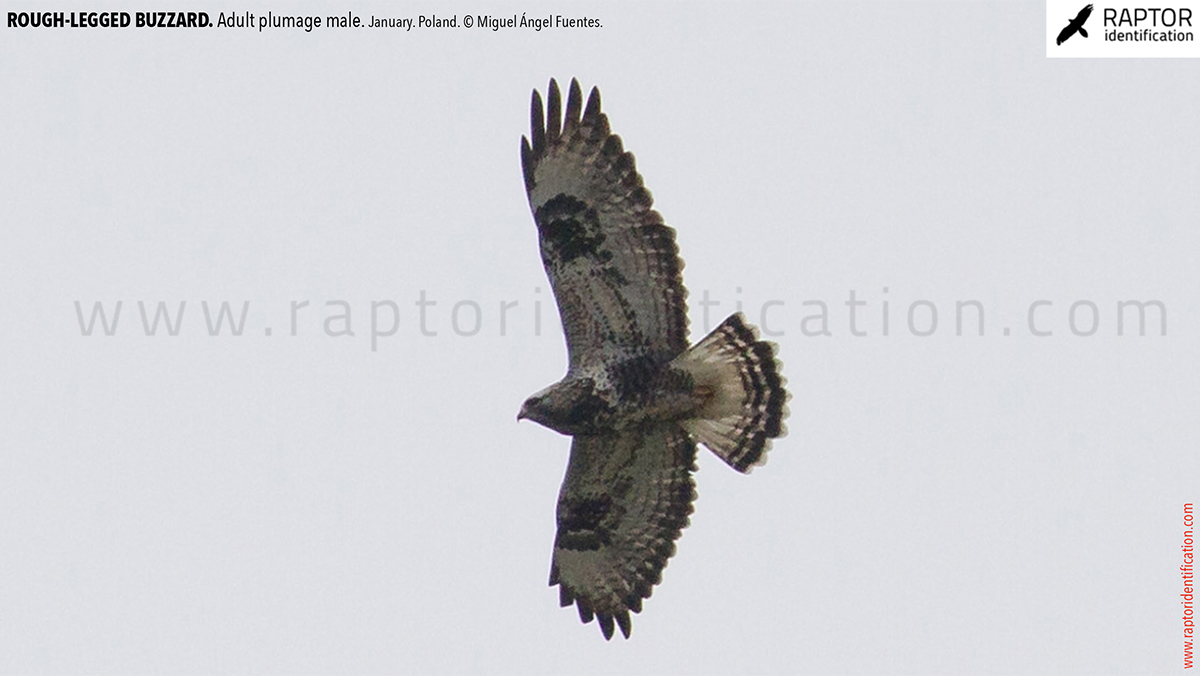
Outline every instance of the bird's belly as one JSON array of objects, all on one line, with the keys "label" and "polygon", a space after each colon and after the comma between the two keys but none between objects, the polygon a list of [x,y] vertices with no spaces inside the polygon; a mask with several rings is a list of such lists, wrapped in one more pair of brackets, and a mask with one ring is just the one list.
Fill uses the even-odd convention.
[{"label": "bird's belly", "polygon": [[635,391],[626,390],[617,392],[612,418],[613,428],[619,428],[640,425],[652,422],[663,422],[686,419],[693,416],[698,407],[703,403],[689,377],[684,374],[668,370],[664,370],[645,387]]}]

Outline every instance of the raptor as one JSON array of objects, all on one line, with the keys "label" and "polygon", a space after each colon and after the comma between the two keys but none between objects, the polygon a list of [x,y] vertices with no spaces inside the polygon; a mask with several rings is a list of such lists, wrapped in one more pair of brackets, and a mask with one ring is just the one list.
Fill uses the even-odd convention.
[{"label": "raptor", "polygon": [[534,90],[531,108],[531,137],[522,139],[521,156],[526,190],[539,235],[541,256],[557,301],[568,348],[568,370],[563,379],[526,399],[518,416],[573,437],[565,478],[559,496],[550,585],[558,585],[561,605],[575,605],[584,624],[597,619],[605,639],[611,639],[616,625],[627,638],[631,630],[630,613],[638,613],[660,578],[693,509],[696,445],[701,442],[739,473],[764,462],[772,439],[784,436],[788,394],[773,344],[762,341],[740,313],[730,316],[697,344],[689,346],[684,287],[674,229],[665,224],[620,137],[612,133],[596,87],[584,101],[579,83],[572,79],[564,111],[559,85],[551,79],[545,100]]}]

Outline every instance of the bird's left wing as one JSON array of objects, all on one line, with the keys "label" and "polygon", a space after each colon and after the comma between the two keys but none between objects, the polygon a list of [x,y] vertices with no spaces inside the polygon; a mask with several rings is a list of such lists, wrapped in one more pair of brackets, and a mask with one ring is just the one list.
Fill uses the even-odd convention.
[{"label": "bird's left wing", "polygon": [[596,617],[606,639],[611,638],[615,622],[627,638],[631,630],[629,612],[640,612],[643,598],[649,597],[668,559],[675,553],[675,541],[688,524],[695,492],[691,474],[695,468],[695,443],[676,423],[656,423],[597,436],[575,436],[568,466],[560,493],[557,512],[557,529],[549,584],[560,586],[560,603],[565,606],[575,603],[584,624]]},{"label": "bird's left wing", "polygon": [[534,91],[531,106],[531,139],[522,138],[522,165],[529,203],[538,227],[543,261],[557,300],[566,336],[571,368],[603,364],[612,360],[647,355],[658,361],[668,361],[687,348],[686,292],[681,279],[682,267],[674,232],[652,208],[652,198],[636,168],[633,155],[625,150],[619,136],[611,133],[607,117],[601,110],[599,90],[593,88],[585,105],[579,83],[572,79],[564,111],[558,84],[551,79],[545,112],[541,96]]}]

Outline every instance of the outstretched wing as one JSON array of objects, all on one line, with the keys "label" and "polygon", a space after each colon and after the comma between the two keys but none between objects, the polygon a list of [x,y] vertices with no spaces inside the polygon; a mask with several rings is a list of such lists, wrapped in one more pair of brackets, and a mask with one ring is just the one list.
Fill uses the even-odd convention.
[{"label": "outstretched wing", "polygon": [[1056,39],[1056,44],[1060,45],[1074,34],[1077,29],[1075,24],[1073,21],[1061,30]]},{"label": "outstretched wing", "polygon": [[564,116],[557,82],[551,79],[547,95],[548,109],[544,118],[541,95],[534,90],[531,108],[532,141],[522,137],[522,160],[526,189],[539,233],[543,261],[555,293],[566,336],[571,368],[608,362],[613,357],[649,355],[666,362],[687,348],[686,292],[681,281],[682,266],[673,231],[652,208],[652,199],[636,169],[634,156],[624,151],[620,137],[610,132],[607,116],[600,111],[600,93],[594,87],[584,107],[579,83],[572,79]]},{"label": "outstretched wing", "polygon": [[1067,26],[1062,29],[1058,35],[1056,40],[1056,44],[1060,45],[1078,31],[1086,38],[1088,33],[1082,27],[1093,11],[1093,5],[1089,4],[1079,11],[1074,19],[1069,22]]},{"label": "outstretched wing", "polygon": [[596,617],[606,639],[612,638],[614,621],[627,638],[631,630],[629,612],[640,612],[642,599],[650,596],[683,528],[688,525],[695,493],[691,474],[695,468],[695,443],[674,423],[660,423],[599,436],[575,436],[557,510],[558,527],[549,582],[560,586],[560,603],[565,606],[575,603],[584,624]]}]

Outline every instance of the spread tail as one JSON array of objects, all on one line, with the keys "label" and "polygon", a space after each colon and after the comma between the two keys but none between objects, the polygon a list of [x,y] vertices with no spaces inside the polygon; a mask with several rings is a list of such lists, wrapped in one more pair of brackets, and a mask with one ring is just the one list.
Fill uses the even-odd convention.
[{"label": "spread tail", "polygon": [[740,312],[728,318],[701,341],[675,359],[673,365],[691,375],[698,391],[704,400],[694,417],[681,422],[683,428],[739,472],[749,472],[753,467],[764,463],[772,439],[787,434],[783,421],[788,416],[787,402],[791,395],[786,390],[774,344],[758,340],[757,331],[747,323]]}]

